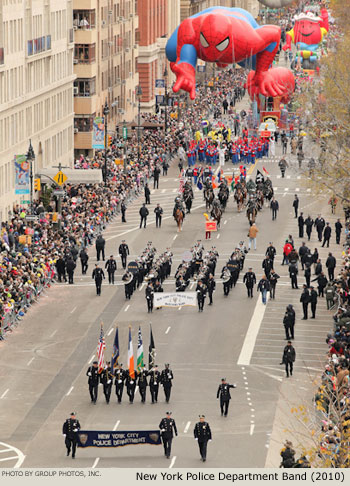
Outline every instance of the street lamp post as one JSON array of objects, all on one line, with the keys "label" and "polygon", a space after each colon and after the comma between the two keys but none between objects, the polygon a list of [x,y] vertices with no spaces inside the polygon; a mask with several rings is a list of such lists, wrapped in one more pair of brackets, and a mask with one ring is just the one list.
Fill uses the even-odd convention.
[{"label": "street lamp post", "polygon": [[35,154],[30,140],[28,151],[26,155],[26,159],[30,166],[30,214],[32,215],[34,214],[33,209],[33,163],[35,159]]},{"label": "street lamp post", "polygon": [[141,104],[142,90],[141,85],[138,85],[136,94],[138,101],[138,126],[137,130],[138,152],[138,164],[140,164],[140,157],[141,153],[140,148],[140,126],[141,122],[140,118],[141,110]]},{"label": "street lamp post", "polygon": [[107,185],[107,161],[108,131],[108,121],[109,107],[106,99],[103,111],[105,126],[105,142],[104,161],[104,181],[106,187]]},{"label": "street lamp post", "polygon": [[124,118],[123,123],[123,166],[125,174],[126,172],[127,164],[126,149],[127,135],[126,122]]}]

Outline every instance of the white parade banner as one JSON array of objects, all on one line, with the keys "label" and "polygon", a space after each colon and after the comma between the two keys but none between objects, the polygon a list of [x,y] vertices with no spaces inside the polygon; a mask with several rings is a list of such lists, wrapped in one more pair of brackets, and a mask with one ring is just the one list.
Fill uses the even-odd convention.
[{"label": "white parade banner", "polygon": [[158,292],[154,292],[154,307],[169,307],[192,306],[197,306],[196,297],[196,292],[176,292],[170,293]]}]

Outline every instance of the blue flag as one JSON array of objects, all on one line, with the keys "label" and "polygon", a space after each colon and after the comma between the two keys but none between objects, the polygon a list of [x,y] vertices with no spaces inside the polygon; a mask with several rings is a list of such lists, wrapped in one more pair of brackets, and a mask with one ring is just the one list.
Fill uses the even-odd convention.
[{"label": "blue flag", "polygon": [[113,347],[113,353],[111,363],[111,367],[113,373],[118,364],[119,356],[119,344],[118,331],[118,327],[116,327],[116,332]]},{"label": "blue flag", "polygon": [[203,186],[200,180],[201,179],[198,179],[197,186],[199,190],[202,190]]}]

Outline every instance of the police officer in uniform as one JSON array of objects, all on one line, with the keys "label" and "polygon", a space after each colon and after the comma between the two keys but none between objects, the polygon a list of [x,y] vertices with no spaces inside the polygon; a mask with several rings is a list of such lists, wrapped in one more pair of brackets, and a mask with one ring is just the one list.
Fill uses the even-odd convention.
[{"label": "police officer in uniform", "polygon": [[250,267],[244,276],[243,281],[246,285],[248,296],[249,297],[253,298],[253,291],[254,285],[256,282],[256,276],[251,267]]},{"label": "police officer in uniform", "polygon": [[137,375],[138,379],[139,393],[140,391],[141,398],[141,402],[144,403],[146,402],[146,392],[148,384],[147,379],[147,374],[148,376],[147,370],[143,366],[138,373]]},{"label": "police officer in uniform", "polygon": [[163,386],[165,395],[166,403],[168,403],[170,399],[172,383],[173,378],[173,373],[171,369],[169,367],[169,363],[165,363],[165,369],[161,371],[160,381]]},{"label": "police officer in uniform", "polygon": [[102,281],[105,277],[103,270],[96,264],[92,274],[92,278],[95,280],[96,290],[97,295],[99,296],[101,295],[101,291]]},{"label": "police officer in uniform", "polygon": [[220,399],[221,416],[225,416],[226,417],[228,413],[229,403],[229,402],[231,398],[230,392],[230,388],[236,388],[236,384],[232,384],[232,385],[227,383],[226,378],[222,378],[221,383],[218,388],[217,393],[217,399],[221,398]]},{"label": "police officer in uniform", "polygon": [[105,368],[101,373],[100,377],[100,381],[103,385],[103,392],[105,396],[106,400],[106,403],[109,404],[110,400],[112,386],[113,380],[113,376],[110,364],[110,362],[108,361]]},{"label": "police officer in uniform", "polygon": [[129,255],[130,254],[128,245],[125,242],[125,240],[122,240],[122,242],[119,246],[119,254],[121,258],[123,269],[126,269],[127,261],[127,255]]},{"label": "police officer in uniform", "polygon": [[154,210],[155,215],[156,219],[156,227],[159,228],[161,227],[161,223],[162,219],[163,209],[161,208],[159,202]]},{"label": "police officer in uniform", "polygon": [[214,278],[212,274],[210,274],[207,282],[207,286],[209,299],[209,304],[207,305],[212,305],[213,303],[213,294],[215,291],[216,284]]},{"label": "police officer in uniform", "polygon": [[148,313],[153,312],[154,291],[152,282],[149,282],[145,290],[146,301],[147,303]]},{"label": "police officer in uniform", "polygon": [[175,436],[177,436],[177,429],[176,425],[175,420],[171,418],[172,412],[166,412],[166,418],[163,418],[160,423],[159,426],[164,447],[164,454],[166,458],[170,458],[172,441],[175,433]]},{"label": "police officer in uniform", "polygon": [[89,378],[88,379],[89,391],[92,403],[96,404],[98,393],[99,376],[98,367],[98,362],[94,361],[92,366],[89,367],[86,374]]},{"label": "police officer in uniform", "polygon": [[134,400],[134,396],[136,387],[136,373],[134,369],[134,374],[135,375],[131,376],[128,370],[126,372],[126,383],[127,393],[129,397],[129,402],[132,404]]},{"label": "police officer in uniform", "polygon": [[105,267],[107,270],[109,280],[109,284],[113,284],[114,286],[114,276],[115,272],[117,269],[117,265],[116,261],[113,257],[113,255],[111,255],[109,260],[106,261]]},{"label": "police officer in uniform", "polygon": [[122,399],[124,385],[125,377],[126,379],[125,372],[122,368],[122,364],[118,364],[118,368],[116,369],[114,374],[115,376],[115,389],[118,400],[118,403],[121,403]]},{"label": "police officer in uniform", "polygon": [[200,279],[199,281],[196,288],[199,312],[202,312],[203,310],[205,298],[206,296],[207,288]]},{"label": "police officer in uniform", "polygon": [[76,413],[72,412],[69,417],[64,423],[62,432],[65,437],[65,443],[67,450],[67,456],[69,456],[72,448],[72,457],[74,460],[76,451],[77,439],[77,433],[81,427],[79,422],[76,418]]},{"label": "police officer in uniform", "polygon": [[153,404],[158,401],[159,384],[161,379],[160,373],[158,370],[158,366],[154,364],[154,367],[150,370],[149,374],[150,378],[150,383],[149,383],[152,401],[152,405]]},{"label": "police officer in uniform", "polygon": [[199,422],[197,422],[194,428],[194,437],[198,442],[200,454],[203,462],[206,462],[207,448],[208,441],[212,440],[211,430],[209,424],[204,420],[206,415],[199,415]]}]

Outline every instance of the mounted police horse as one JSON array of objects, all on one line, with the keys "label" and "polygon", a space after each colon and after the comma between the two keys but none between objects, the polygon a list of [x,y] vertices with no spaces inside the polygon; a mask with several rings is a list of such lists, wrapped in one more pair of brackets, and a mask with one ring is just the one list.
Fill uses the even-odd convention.
[{"label": "mounted police horse", "polygon": [[216,199],[214,199],[213,206],[211,213],[212,218],[217,222],[217,228],[221,227],[220,226],[221,219],[223,212],[220,207],[220,204],[218,200]]},{"label": "mounted police horse", "polygon": [[247,204],[247,208],[246,213],[248,220],[251,226],[254,222],[255,223],[258,210],[257,202],[251,199],[250,199]]},{"label": "mounted police horse", "polygon": [[184,202],[186,207],[187,213],[190,213],[192,205],[192,202],[194,197],[193,192],[191,187],[186,187],[185,185],[185,189],[183,195]]},{"label": "mounted police horse", "polygon": [[220,188],[218,195],[218,198],[220,202],[222,210],[225,211],[228,199],[229,199],[229,190],[227,186],[226,185],[222,185]]},{"label": "mounted police horse", "polygon": [[205,190],[204,188],[204,193],[203,193],[206,204],[206,209],[208,209],[211,207],[215,197],[214,192],[212,188],[206,188]]}]

